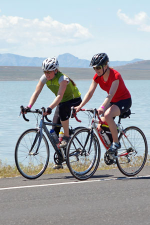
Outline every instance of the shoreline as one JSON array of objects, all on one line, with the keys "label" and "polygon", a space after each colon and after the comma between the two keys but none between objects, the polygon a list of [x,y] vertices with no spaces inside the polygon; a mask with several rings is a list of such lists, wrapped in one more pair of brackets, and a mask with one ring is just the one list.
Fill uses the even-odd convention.
[{"label": "shoreline", "polygon": [[[8,67],[1,67],[0,65],[0,81],[38,81],[42,75],[43,73],[41,67],[12,67],[14,66]],[[117,67],[113,69],[115,69],[119,72],[124,80],[150,80],[150,69],[137,69],[123,68]],[[95,73],[93,69],[91,68],[68,68],[62,67],[64,68],[60,68],[60,71],[70,77],[71,79],[76,80],[92,80],[92,77],[93,79]]]}]

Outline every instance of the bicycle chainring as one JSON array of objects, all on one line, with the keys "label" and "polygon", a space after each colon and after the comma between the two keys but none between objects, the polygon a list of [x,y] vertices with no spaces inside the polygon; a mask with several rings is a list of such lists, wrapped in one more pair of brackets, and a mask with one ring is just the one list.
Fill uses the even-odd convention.
[{"label": "bicycle chainring", "polygon": [[106,164],[107,165],[111,165],[115,162],[114,161],[113,159],[110,159],[109,154],[106,152],[105,151],[104,157],[104,161]]}]

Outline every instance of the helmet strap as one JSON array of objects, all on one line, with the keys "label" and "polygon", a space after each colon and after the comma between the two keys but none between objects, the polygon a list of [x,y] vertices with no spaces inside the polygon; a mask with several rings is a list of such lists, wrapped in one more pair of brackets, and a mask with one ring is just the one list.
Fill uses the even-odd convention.
[{"label": "helmet strap", "polygon": [[104,66],[103,69],[103,73],[100,77],[104,75],[108,69],[108,65],[105,71],[104,70]]}]

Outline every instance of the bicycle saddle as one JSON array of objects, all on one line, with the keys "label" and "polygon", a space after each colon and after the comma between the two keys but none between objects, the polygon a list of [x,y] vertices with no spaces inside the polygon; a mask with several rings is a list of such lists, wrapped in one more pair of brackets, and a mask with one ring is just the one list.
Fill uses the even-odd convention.
[{"label": "bicycle saddle", "polygon": [[125,118],[130,117],[131,113],[131,110],[129,109],[118,117],[123,118]]}]

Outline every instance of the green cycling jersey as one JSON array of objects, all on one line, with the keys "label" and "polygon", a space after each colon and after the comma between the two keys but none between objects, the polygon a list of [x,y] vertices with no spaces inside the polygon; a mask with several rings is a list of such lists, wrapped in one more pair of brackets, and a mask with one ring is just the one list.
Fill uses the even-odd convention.
[{"label": "green cycling jersey", "polygon": [[[78,98],[82,95],[81,94],[76,86],[75,87],[71,81],[69,81],[66,88],[65,92],[61,101],[61,102],[65,102],[73,99]],[[59,81],[60,77],[63,76],[64,76],[64,74],[60,72],[58,72],[54,75],[56,76],[51,80],[48,80],[46,83],[47,87],[57,96],[58,91],[60,86]]]}]

